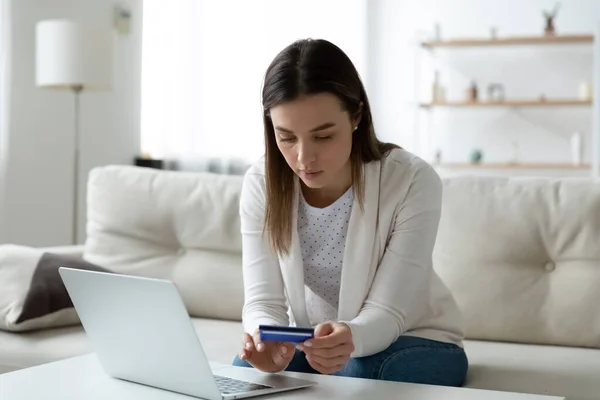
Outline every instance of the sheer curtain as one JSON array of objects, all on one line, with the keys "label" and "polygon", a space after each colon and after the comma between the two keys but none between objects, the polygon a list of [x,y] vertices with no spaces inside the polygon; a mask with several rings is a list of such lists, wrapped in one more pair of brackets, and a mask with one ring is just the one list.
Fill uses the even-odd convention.
[{"label": "sheer curtain", "polygon": [[10,38],[10,11],[9,0],[0,0],[0,243],[4,242],[6,233],[5,214],[5,209],[6,193],[5,182],[8,152],[8,126],[9,104],[9,89],[8,85],[9,79],[9,60]]},{"label": "sheer curtain", "polygon": [[307,0],[300,2],[269,0],[237,1],[179,0],[176,6],[155,0],[144,1],[142,65],[142,150],[157,158],[178,159],[191,159],[205,157],[219,157],[253,160],[263,153],[263,138],[260,90],[265,71],[274,56],[287,45],[299,38],[323,38],[331,41],[344,50],[354,62],[362,76],[366,75],[367,0]]}]

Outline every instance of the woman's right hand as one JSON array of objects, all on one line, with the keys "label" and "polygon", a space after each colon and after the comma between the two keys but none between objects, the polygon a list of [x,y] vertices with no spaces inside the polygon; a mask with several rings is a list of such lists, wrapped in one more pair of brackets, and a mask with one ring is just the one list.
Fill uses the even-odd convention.
[{"label": "woman's right hand", "polygon": [[257,329],[253,336],[244,332],[242,343],[242,349],[239,355],[239,358],[248,362],[255,368],[263,372],[279,372],[284,370],[289,364],[293,358],[295,353],[295,347],[293,343],[277,342],[262,342],[260,338],[260,334]]}]

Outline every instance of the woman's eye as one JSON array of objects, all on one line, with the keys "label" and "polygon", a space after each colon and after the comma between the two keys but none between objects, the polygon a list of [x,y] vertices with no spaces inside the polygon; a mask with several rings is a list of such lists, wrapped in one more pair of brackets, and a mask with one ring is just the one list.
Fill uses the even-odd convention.
[{"label": "woman's eye", "polygon": [[286,138],[280,137],[279,140],[281,142],[290,142],[294,139],[290,138]]},{"label": "woman's eye", "polygon": [[332,138],[332,136],[330,135],[328,136],[321,136],[315,138],[318,140],[327,140]]}]

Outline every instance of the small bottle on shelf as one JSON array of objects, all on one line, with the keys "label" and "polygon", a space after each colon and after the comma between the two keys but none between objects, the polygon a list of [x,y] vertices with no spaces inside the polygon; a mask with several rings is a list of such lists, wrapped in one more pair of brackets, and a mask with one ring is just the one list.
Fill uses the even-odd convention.
[{"label": "small bottle on shelf", "polygon": [[446,102],[446,89],[440,82],[439,75],[439,71],[436,70],[434,74],[434,80],[432,86],[432,104],[438,104]]},{"label": "small bottle on shelf", "polygon": [[578,166],[582,164],[582,136],[580,132],[577,131],[572,134],[570,141],[571,146],[571,150],[572,164]]},{"label": "small bottle on shelf", "polygon": [[475,81],[472,81],[470,86],[468,90],[467,91],[467,101],[473,103],[478,101],[478,89]]},{"label": "small bottle on shelf", "polygon": [[433,104],[435,104],[439,102],[439,85],[440,87],[439,78],[439,72],[437,69],[434,73],[434,78],[431,90],[432,90],[431,95],[432,100],[431,100]]},{"label": "small bottle on shelf", "polygon": [[519,162],[519,145],[518,141],[514,140],[516,141],[512,141],[512,152],[511,163],[515,165],[517,165]]}]

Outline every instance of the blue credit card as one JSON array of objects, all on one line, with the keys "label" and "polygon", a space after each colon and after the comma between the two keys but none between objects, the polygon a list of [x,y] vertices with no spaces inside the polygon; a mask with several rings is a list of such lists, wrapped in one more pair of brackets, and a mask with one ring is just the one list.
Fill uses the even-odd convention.
[{"label": "blue credit card", "polygon": [[275,341],[282,342],[301,343],[314,337],[314,328],[304,328],[283,326],[263,325],[259,326],[260,337],[262,341]]}]

